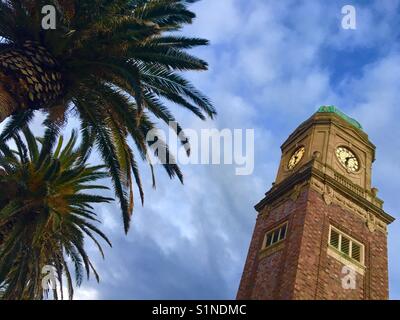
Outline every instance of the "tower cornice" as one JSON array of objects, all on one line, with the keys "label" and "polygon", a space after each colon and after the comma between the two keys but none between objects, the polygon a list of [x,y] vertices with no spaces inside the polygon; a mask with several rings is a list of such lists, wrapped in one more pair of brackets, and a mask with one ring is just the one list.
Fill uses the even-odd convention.
[{"label": "tower cornice", "polygon": [[275,185],[266,193],[264,198],[259,203],[255,205],[255,209],[260,212],[268,205],[272,205],[275,201],[283,198],[294,190],[296,186],[305,182],[309,183],[313,180],[319,182],[320,193],[327,196],[332,197],[327,191],[329,188],[337,194],[349,200],[363,210],[366,219],[370,213],[387,225],[391,223],[396,219],[383,210],[383,201],[378,198],[370,192],[363,190],[349,180],[345,177],[335,172],[330,168],[325,166],[316,159],[313,159],[301,167],[297,172],[280,183]]}]

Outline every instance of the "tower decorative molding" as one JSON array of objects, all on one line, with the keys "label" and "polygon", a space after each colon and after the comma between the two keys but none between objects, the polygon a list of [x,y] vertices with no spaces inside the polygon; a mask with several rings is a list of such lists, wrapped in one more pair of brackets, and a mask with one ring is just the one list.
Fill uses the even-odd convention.
[{"label": "tower decorative molding", "polygon": [[367,226],[370,231],[371,232],[375,232],[377,224],[376,222],[376,218],[373,214],[369,213],[368,212],[367,225]]},{"label": "tower decorative molding", "polygon": [[325,190],[323,194],[323,198],[326,204],[329,205],[332,203],[334,194],[333,190],[329,187],[330,186],[325,185]]}]

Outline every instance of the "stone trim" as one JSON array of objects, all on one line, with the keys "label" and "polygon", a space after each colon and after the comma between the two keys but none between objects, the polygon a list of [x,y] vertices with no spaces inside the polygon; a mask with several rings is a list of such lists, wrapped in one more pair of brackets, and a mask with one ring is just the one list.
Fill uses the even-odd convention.
[{"label": "stone trim", "polygon": [[383,221],[361,206],[344,196],[327,185],[314,178],[311,178],[310,183],[311,188],[321,194],[327,205],[335,204],[346,210],[348,210],[357,215],[367,224],[368,229],[373,233],[376,229],[386,234],[387,232],[387,224]]},{"label": "stone trim", "polygon": [[366,268],[365,266],[358,264],[354,261],[344,255],[334,248],[332,246],[328,245],[327,252],[328,255],[334,258],[343,264],[347,266],[349,266],[355,270],[355,271],[364,276]]},{"label": "stone trim", "polygon": [[[296,199],[296,195],[303,186],[308,184],[323,196],[324,200],[327,204],[335,203],[358,214],[369,224],[370,230],[374,229],[373,224],[383,232],[387,231],[386,226],[396,220],[384,211],[379,205],[381,204],[378,200],[371,202],[367,194],[362,195],[358,189],[351,188],[347,180],[340,179],[331,176],[323,172],[323,166],[318,160],[314,159],[307,163],[294,174],[277,185],[275,185],[266,193],[264,198],[254,208],[260,213],[266,205],[273,207],[276,202],[285,199],[293,193],[292,200]],[[299,183],[301,187],[298,187]]]},{"label": "stone trim", "polygon": [[286,239],[282,240],[269,247],[264,248],[259,251],[259,255],[258,256],[259,260],[261,260],[285,248],[285,240]]}]

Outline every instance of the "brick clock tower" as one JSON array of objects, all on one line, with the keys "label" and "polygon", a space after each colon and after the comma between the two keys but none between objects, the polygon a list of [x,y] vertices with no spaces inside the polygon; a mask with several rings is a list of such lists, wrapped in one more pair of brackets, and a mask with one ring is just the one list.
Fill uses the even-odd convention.
[{"label": "brick clock tower", "polygon": [[239,299],[388,299],[387,226],[395,219],[383,211],[383,201],[377,197],[377,189],[371,186],[371,174],[372,164],[375,158],[375,147],[370,141],[359,123],[332,106],[323,106],[312,116],[298,127],[281,146],[282,156],[275,183],[265,196],[255,207],[258,213],[257,219],[242,277],[237,295]]}]

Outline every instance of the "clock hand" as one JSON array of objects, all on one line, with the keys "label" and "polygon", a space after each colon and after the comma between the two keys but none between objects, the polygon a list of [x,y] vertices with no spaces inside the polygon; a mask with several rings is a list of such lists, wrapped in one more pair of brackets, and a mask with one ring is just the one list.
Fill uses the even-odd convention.
[{"label": "clock hand", "polygon": [[347,165],[350,159],[357,159],[353,156],[349,156],[351,157],[346,157],[345,164]]}]

